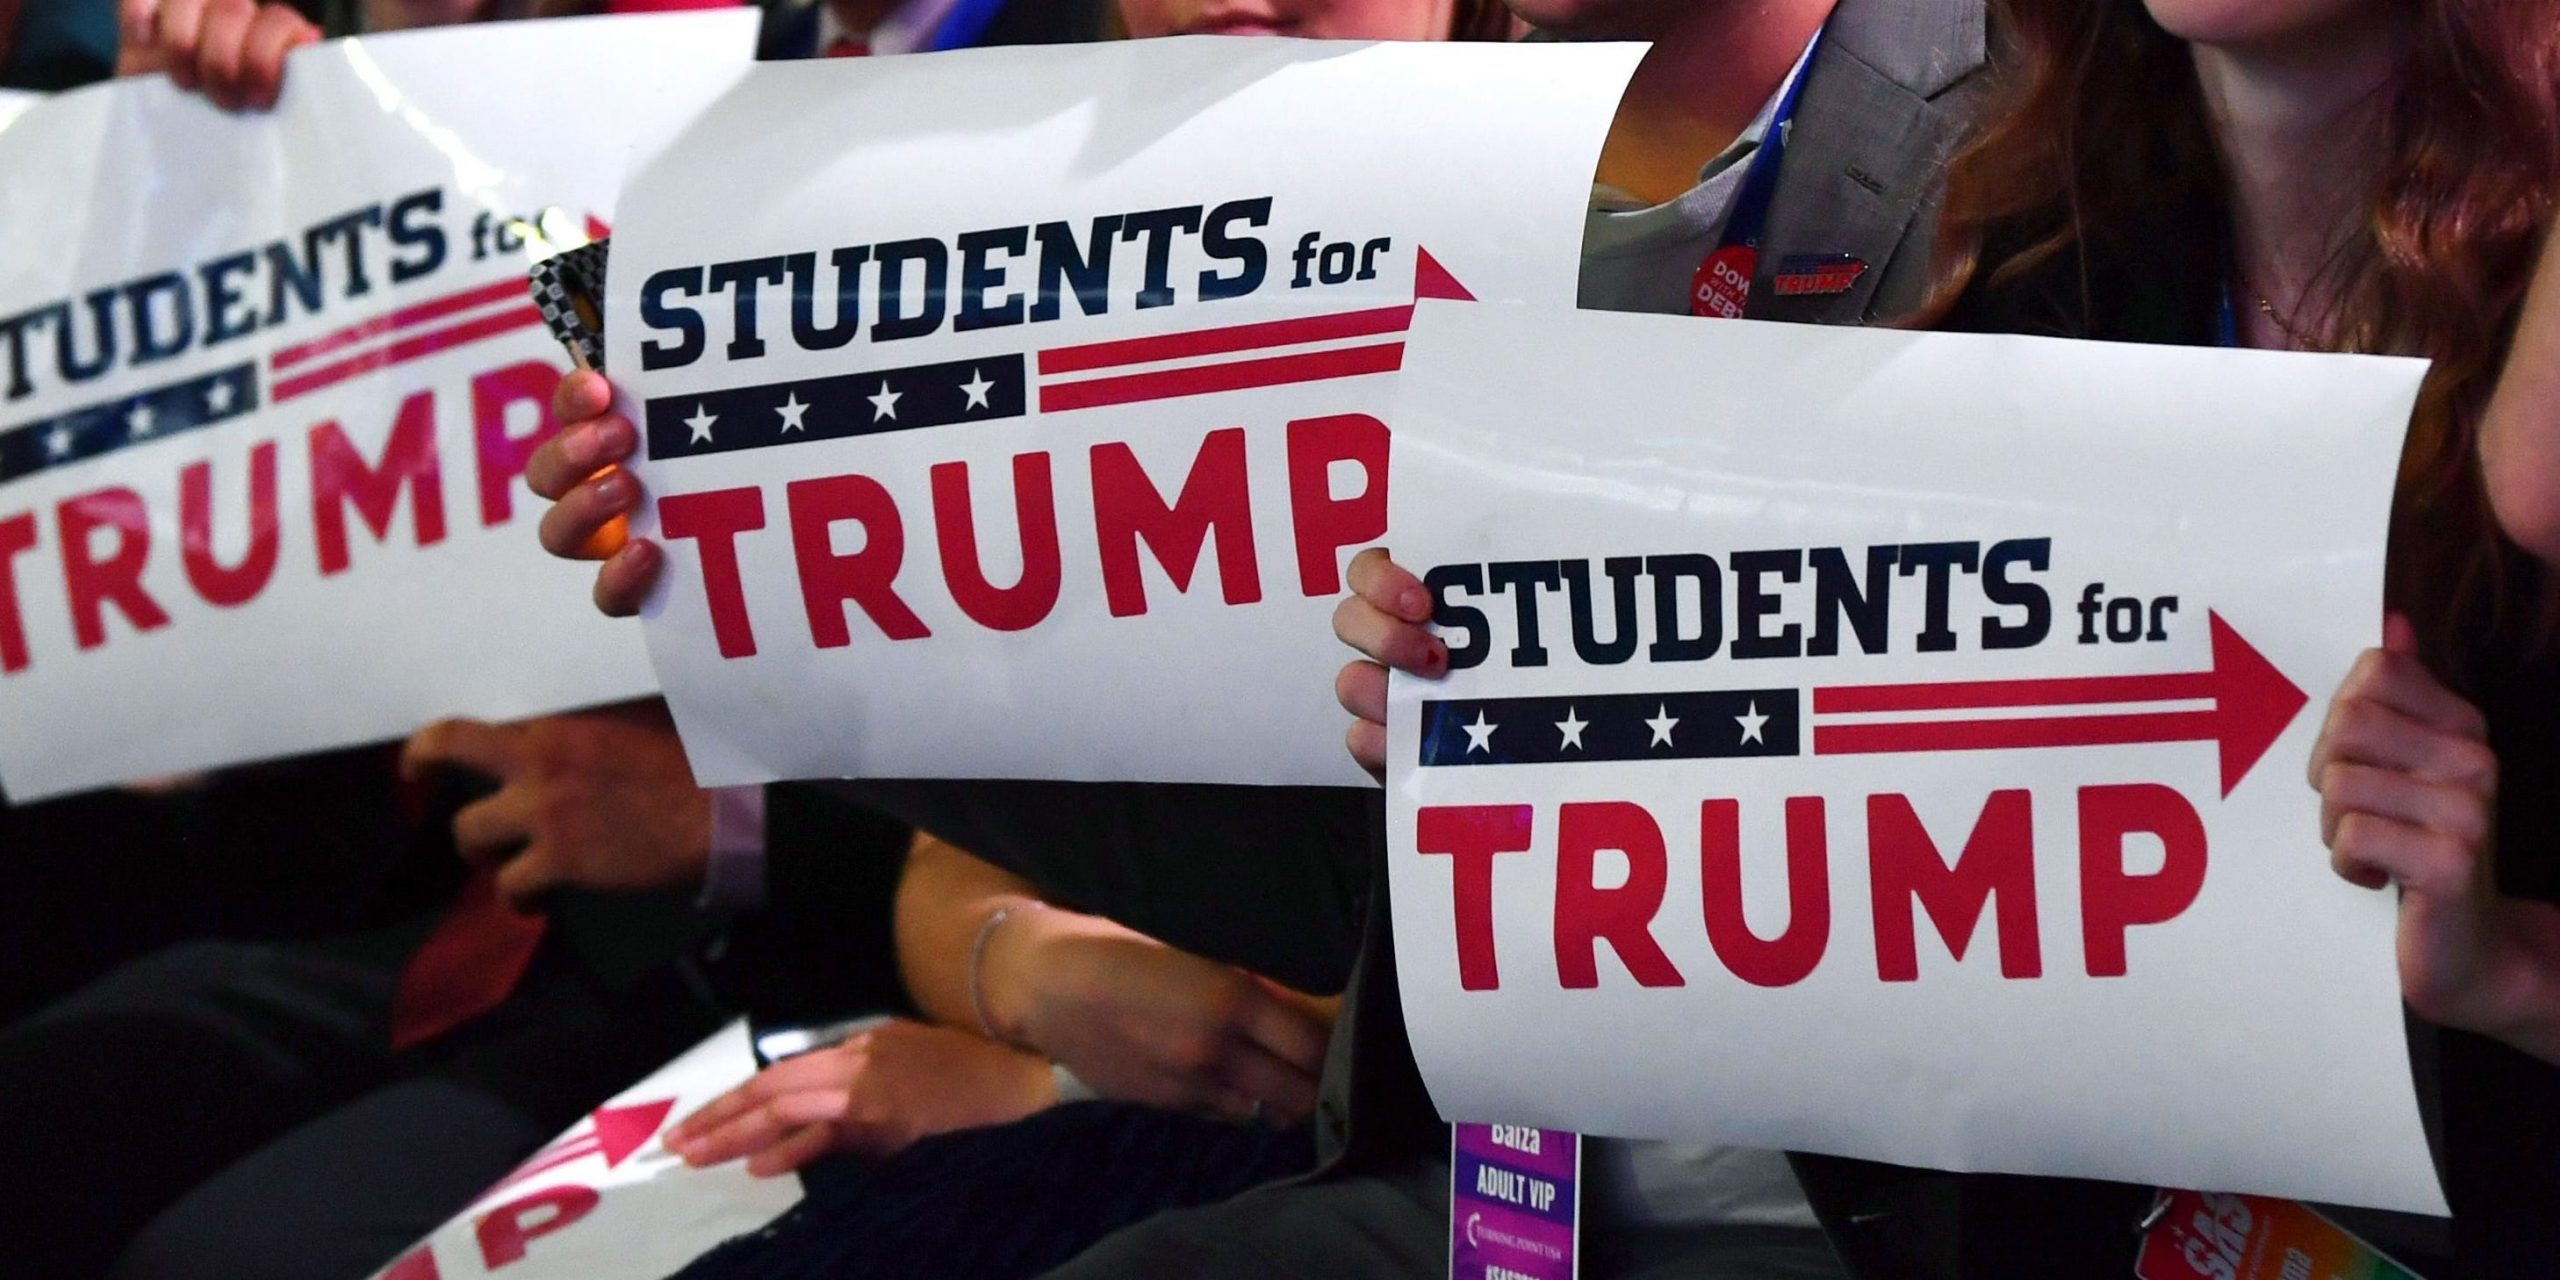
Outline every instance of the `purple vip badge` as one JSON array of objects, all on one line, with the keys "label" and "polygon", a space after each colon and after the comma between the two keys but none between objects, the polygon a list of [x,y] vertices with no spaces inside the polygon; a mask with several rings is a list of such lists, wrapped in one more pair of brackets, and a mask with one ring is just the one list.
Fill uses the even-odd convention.
[{"label": "purple vip badge", "polygon": [[1574,1280],[1578,1235],[1580,1151],[1578,1134],[1523,1126],[1461,1124],[1453,1127],[1450,1280]]}]

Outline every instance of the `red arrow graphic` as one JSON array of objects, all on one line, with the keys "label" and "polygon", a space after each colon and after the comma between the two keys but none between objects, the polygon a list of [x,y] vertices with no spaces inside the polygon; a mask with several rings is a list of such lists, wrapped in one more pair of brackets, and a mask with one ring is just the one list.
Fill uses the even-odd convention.
[{"label": "red arrow graphic", "polygon": [[[1402,334],[1409,328],[1416,305],[1402,305],[1260,322],[1044,350],[1038,353],[1041,411],[1050,413],[1391,372],[1402,367]],[[1474,302],[1473,294],[1426,249],[1417,249],[1415,298]],[[1059,376],[1175,361],[1193,361],[1185,366],[1065,382],[1055,381]],[[1370,338],[1382,339],[1366,345],[1291,352],[1292,347]]]},{"label": "red arrow graphic", "polygon": [[596,1141],[608,1168],[616,1167],[646,1144],[658,1132],[675,1104],[674,1098],[620,1107],[600,1108],[593,1113]]},{"label": "red arrow graphic", "polygon": [[2218,744],[2223,792],[2227,796],[2308,703],[2307,696],[2216,614],[2209,615],[2213,667],[2210,671],[2146,676],[2094,677],[1815,688],[1812,707],[1817,714],[2037,707],[2212,699],[2211,711],[2123,712],[2065,716],[1817,725],[1812,733],[1816,755],[2041,748],[2214,740]]}]

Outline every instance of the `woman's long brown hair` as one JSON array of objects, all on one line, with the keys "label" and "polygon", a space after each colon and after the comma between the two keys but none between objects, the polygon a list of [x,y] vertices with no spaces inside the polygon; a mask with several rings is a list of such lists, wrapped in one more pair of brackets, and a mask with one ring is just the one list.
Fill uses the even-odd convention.
[{"label": "woman's long brown hair", "polygon": [[[2313,289],[2326,303],[2296,322],[2322,349],[2428,357],[2432,362],[2405,451],[2394,513],[2389,598],[2418,619],[2437,669],[2467,685],[2481,662],[2513,662],[2517,645],[2542,650],[2560,627],[2560,585],[2498,537],[2478,472],[2476,435],[2560,189],[2560,0],[2397,0],[2409,33],[2406,54],[2376,107],[2381,157],[2360,213]],[[2141,0],[1992,0],[2002,66],[1984,127],[1950,165],[1937,282],[1929,313],[1942,316],[1969,290],[1996,291],[2038,282],[2090,327],[2102,322],[2088,263],[2159,248],[2161,226],[2202,235],[2212,284],[2227,280],[2228,202],[2189,48],[2151,21]]]},{"label": "woman's long brown hair", "polygon": [[1503,0],[1454,0],[1451,39],[1462,41],[1506,41],[1515,37],[1516,29],[1513,17]]}]

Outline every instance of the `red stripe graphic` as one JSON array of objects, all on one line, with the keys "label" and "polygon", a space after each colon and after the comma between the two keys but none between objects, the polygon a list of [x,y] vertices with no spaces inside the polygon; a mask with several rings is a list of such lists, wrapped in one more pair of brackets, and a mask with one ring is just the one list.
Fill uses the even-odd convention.
[{"label": "red stripe graphic", "polygon": [[363,322],[323,337],[276,352],[271,358],[272,369],[280,374],[293,366],[386,333],[422,324],[454,313],[528,296],[527,286],[520,280],[504,280],[420,303]]},{"label": "red stripe graphic", "polygon": [[[1401,368],[1403,348],[1400,341],[1332,350],[1276,355],[1042,386],[1040,410],[1049,413],[1393,372]],[[1038,353],[1037,369],[1042,378],[1113,368],[1233,355],[1404,333],[1410,327],[1415,305],[1402,305],[1059,348]],[[1416,254],[1415,298],[1474,301],[1473,295],[1424,249]]]},{"label": "red stripe graphic", "polygon": [[1042,375],[1068,374],[1112,367],[1234,353],[1401,332],[1409,328],[1414,307],[1407,305],[1068,347],[1040,352],[1038,365]]},{"label": "red stripe graphic", "polygon": [[1040,404],[1042,413],[1049,413],[1390,372],[1401,368],[1402,342],[1376,345],[1042,386]]},{"label": "red stripe graphic", "polygon": [[357,376],[524,327],[541,325],[542,319],[539,309],[529,304],[521,308],[487,315],[463,323],[421,334],[275,383],[270,399],[279,403]]},{"label": "red stripe graphic", "polygon": [[2194,711],[2045,718],[1815,726],[1814,748],[1817,755],[2013,749],[2179,742],[2216,739],[2221,726],[2214,711]]},{"label": "red stripe graphic", "polygon": [[2216,688],[2211,671],[2157,675],[2068,678],[1815,688],[1812,707],[1816,713],[1865,713],[1997,707],[2057,706],[2108,703],[2201,699],[2215,697]]}]

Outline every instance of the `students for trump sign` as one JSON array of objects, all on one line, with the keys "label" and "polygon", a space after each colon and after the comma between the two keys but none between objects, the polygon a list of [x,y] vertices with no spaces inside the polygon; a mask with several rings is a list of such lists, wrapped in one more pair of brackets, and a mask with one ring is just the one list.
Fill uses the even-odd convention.
[{"label": "students for trump sign", "polygon": [[2331,874],[2305,769],[2327,698],[2379,631],[2384,534],[2398,450],[2422,363],[1425,305],[1410,335],[1397,419],[1394,551],[1431,588],[1451,674],[1391,682],[1389,849],[1400,981],[1416,1056],[1443,1112],[1455,1118],[1844,1154],[1928,1167],[2106,1178],[2443,1212],[2411,1085],[2394,964],[2393,903]]},{"label": "students for trump sign", "polygon": [[609,280],[608,365],[647,444],[642,473],[669,568],[647,613],[651,650],[699,776],[707,785],[833,775],[1352,784],[1328,683],[1336,658],[1326,629],[1345,558],[1385,530],[1388,393],[1417,297],[1572,303],[1590,171],[1636,51],[1620,46],[1359,45],[1205,38],[759,68],[630,186]]},{"label": "students for trump sign", "polygon": [[587,1280],[598,1277],[655,1277],[673,1274],[702,1253],[765,1226],[802,1201],[799,1177],[753,1178],[739,1162],[695,1170],[665,1148],[663,1135],[693,1112],[753,1077],[759,1067],[745,1022],[731,1025],[596,1109],[475,1199],[449,1222],[385,1267],[374,1280],[455,1280],[493,1275],[511,1280]]},{"label": "students for trump sign", "polygon": [[16,798],[399,735],[445,714],[507,718],[638,695],[654,687],[635,630],[594,616],[578,568],[545,559],[529,529],[537,509],[519,479],[526,456],[553,428],[547,401],[567,362],[527,295],[529,256],[601,232],[634,137],[668,132],[747,64],[755,17],[730,13],[518,24],[325,44],[295,53],[275,112],[230,115],[156,77],[59,94],[0,132],[0,643],[0,772]]}]

